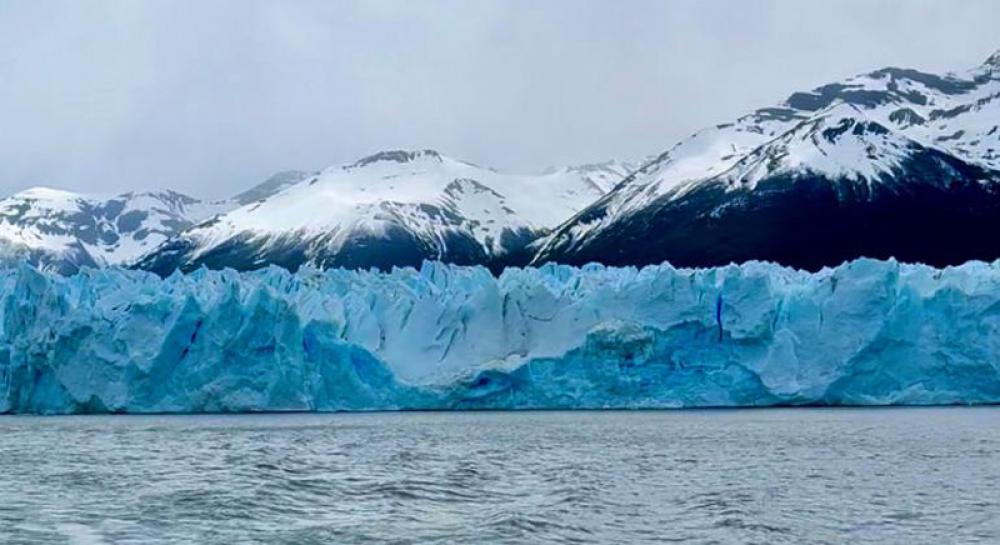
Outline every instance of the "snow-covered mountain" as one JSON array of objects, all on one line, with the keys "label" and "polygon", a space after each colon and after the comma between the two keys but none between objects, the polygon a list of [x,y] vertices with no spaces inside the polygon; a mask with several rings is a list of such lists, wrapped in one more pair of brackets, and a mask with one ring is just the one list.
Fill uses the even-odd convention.
[{"label": "snow-covered mountain", "polygon": [[606,264],[639,265],[669,261],[680,266],[704,266],[759,259],[813,269],[861,256],[902,259],[940,265],[1000,257],[1000,139],[1000,51],[971,71],[940,76],[910,69],[887,68],[793,95],[781,103],[692,135],[647,164],[543,240],[534,262],[556,261],[579,264],[597,260]]},{"label": "snow-covered mountain", "polygon": [[302,266],[363,268],[418,264],[425,259],[498,268],[548,261],[640,265],[669,261],[678,266],[709,266],[757,259],[813,270],[862,256],[922,262],[937,266],[1000,258],[1000,169],[1000,51],[972,70],[939,75],[903,68],[886,68],[792,95],[778,104],[696,133],[638,168],[619,161],[556,169],[537,175],[512,175],[447,157],[433,151],[387,151],[318,172],[286,171],[226,201],[204,202],[172,192],[128,194],[101,198],[37,188],[0,200],[0,259],[24,259],[69,273],[84,265],[129,264],[163,274],[200,267],[250,269],[275,264],[294,270]]},{"label": "snow-covered mountain", "polygon": [[24,259],[43,268],[70,273],[84,266],[97,267],[127,263],[181,231],[231,206],[225,203],[205,202],[171,191],[129,193],[113,196],[87,195],[43,187],[34,187],[0,200],[0,261],[7,262]]},{"label": "snow-covered mountain", "polygon": [[172,237],[201,222],[246,203],[265,198],[309,175],[295,170],[276,174],[268,180],[233,198],[219,201],[204,201],[173,191],[132,192],[116,195],[90,195],[37,186],[0,200],[0,264],[24,260],[41,267],[64,273],[72,273],[83,267],[101,267],[109,265],[128,265]]},{"label": "snow-covered mountain", "polygon": [[161,273],[198,267],[252,269],[274,263],[294,270],[306,263],[320,267],[380,268],[418,264],[426,258],[461,264],[483,264],[496,267],[530,260],[528,245],[605,193],[631,171],[628,164],[613,162],[552,170],[542,175],[511,175],[447,157],[431,150],[417,151],[384,151],[344,166],[333,166],[295,183],[268,197],[252,202],[182,233],[139,261],[138,266]]}]

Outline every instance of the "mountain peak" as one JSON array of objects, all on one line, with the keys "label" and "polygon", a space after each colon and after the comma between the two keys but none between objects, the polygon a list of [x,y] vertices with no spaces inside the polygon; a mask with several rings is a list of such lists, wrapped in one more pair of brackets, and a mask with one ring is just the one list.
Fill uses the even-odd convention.
[{"label": "mountain peak", "polygon": [[989,56],[983,64],[984,67],[990,70],[1000,71],[1000,50],[996,50],[990,57]]},{"label": "mountain peak", "polygon": [[385,162],[407,163],[422,158],[429,158],[441,162],[441,156],[437,151],[429,149],[411,151],[405,150],[391,150],[381,151],[369,156],[363,158],[350,165],[351,168],[363,167],[374,163]]}]

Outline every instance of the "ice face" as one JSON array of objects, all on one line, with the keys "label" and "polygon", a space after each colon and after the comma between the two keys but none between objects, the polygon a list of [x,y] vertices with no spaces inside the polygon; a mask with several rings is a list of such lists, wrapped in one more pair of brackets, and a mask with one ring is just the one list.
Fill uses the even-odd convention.
[{"label": "ice face", "polygon": [[249,273],[199,271],[162,279],[147,273],[117,269],[91,270],[69,277],[45,274],[27,266],[0,271],[0,412],[176,412],[486,408],[635,408],[804,404],[931,404],[1000,402],[1000,263],[971,262],[948,270],[871,260],[860,260],[813,274],[761,263],[691,271],[658,265],[641,269],[547,265],[538,269],[509,269],[497,279],[483,269],[427,263],[419,270],[399,268],[390,273],[304,270],[294,275],[277,267]]}]

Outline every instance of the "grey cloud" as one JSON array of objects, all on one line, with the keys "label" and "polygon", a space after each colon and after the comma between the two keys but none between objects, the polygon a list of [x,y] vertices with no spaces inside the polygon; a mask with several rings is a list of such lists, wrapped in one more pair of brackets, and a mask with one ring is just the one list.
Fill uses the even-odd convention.
[{"label": "grey cloud", "polygon": [[691,132],[785,97],[791,92],[886,65],[909,66],[936,71],[972,67],[1000,46],[993,27],[1000,18],[1000,3],[993,1],[673,1],[496,0],[304,1],[0,1],[0,194],[39,184],[77,190],[103,192],[168,187],[210,198],[231,195],[281,169],[317,169],[387,148],[431,148],[475,162],[513,170],[540,170],[548,165],[597,161],[612,157],[634,159],[663,150]]}]

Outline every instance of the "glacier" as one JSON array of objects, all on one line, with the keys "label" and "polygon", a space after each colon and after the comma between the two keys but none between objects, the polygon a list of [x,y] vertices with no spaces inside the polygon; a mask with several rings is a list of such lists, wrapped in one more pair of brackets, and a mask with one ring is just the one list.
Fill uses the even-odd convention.
[{"label": "glacier", "polygon": [[146,272],[116,268],[85,270],[68,277],[22,265],[0,271],[0,412],[38,414],[491,409],[622,409],[793,405],[987,404],[1000,402],[1000,263],[970,262],[950,269],[862,259],[812,273],[760,262],[705,269],[678,269],[666,264],[641,268],[554,265],[505,271],[497,278],[484,268],[425,262],[420,269],[398,268],[388,272],[302,269],[294,273],[275,267],[249,272],[199,270],[162,278]]}]

